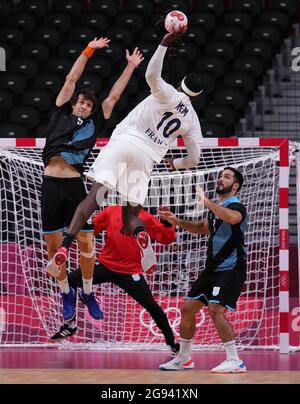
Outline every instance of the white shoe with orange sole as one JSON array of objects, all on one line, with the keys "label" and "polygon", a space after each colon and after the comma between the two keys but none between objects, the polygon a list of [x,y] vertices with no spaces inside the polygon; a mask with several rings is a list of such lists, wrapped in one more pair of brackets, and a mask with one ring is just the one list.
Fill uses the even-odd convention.
[{"label": "white shoe with orange sole", "polygon": [[193,369],[194,367],[194,363],[192,359],[191,358],[187,359],[183,359],[178,355],[177,357],[168,362],[164,364],[159,365],[159,369],[161,370],[168,371],[175,371],[182,370]]}]

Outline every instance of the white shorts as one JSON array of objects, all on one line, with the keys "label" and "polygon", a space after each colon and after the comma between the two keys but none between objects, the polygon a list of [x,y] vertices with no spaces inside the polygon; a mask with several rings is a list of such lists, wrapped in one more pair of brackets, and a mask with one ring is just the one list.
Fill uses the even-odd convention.
[{"label": "white shorts", "polygon": [[150,174],[153,169],[155,162],[147,155],[133,144],[124,140],[112,139],[101,151],[87,174],[88,177],[112,190],[117,190],[125,201],[143,205],[148,193],[148,186],[150,178]]}]

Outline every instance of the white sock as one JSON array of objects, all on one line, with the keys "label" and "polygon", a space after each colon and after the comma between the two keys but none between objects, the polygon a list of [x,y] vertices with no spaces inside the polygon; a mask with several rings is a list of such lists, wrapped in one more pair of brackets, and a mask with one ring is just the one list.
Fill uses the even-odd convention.
[{"label": "white sock", "polygon": [[68,279],[66,276],[66,278],[60,281],[58,279],[58,283],[60,288],[63,294],[64,293],[68,294],[70,292],[70,288],[68,283]]},{"label": "white sock", "polygon": [[227,356],[227,360],[240,360],[238,354],[236,346],[235,340],[230,341],[225,343],[224,344],[226,351]]},{"label": "white sock", "polygon": [[191,357],[192,339],[188,339],[180,338],[180,345],[179,356],[183,358],[181,359],[187,359],[191,358]]},{"label": "white sock", "polygon": [[83,290],[85,294],[91,294],[92,292],[92,283],[93,279],[92,278],[90,279],[86,279],[82,278],[83,284]]}]

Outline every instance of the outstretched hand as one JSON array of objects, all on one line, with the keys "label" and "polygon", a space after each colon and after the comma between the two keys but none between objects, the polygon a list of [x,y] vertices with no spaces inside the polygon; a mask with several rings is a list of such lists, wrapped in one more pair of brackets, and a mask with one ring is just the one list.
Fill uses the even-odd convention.
[{"label": "outstretched hand", "polygon": [[172,33],[167,33],[163,38],[160,44],[167,47],[169,46],[179,38],[183,36],[186,32],[187,31],[187,27],[184,27],[180,29],[181,30],[170,32]]},{"label": "outstretched hand", "polygon": [[139,65],[144,59],[143,55],[142,54],[136,46],[131,56],[128,50],[127,48],[126,51],[126,57],[128,64],[130,64],[134,66],[134,68],[137,68]]},{"label": "outstretched hand", "polygon": [[109,39],[105,37],[104,38],[102,37],[99,39],[98,40],[96,36],[93,41],[89,42],[88,46],[93,49],[100,49],[102,48],[109,47],[110,39]]},{"label": "outstretched hand", "polygon": [[169,209],[169,208],[163,206],[159,208],[158,213],[161,219],[165,220],[172,224],[173,225],[177,225],[177,222],[178,220],[175,214],[172,213]]}]

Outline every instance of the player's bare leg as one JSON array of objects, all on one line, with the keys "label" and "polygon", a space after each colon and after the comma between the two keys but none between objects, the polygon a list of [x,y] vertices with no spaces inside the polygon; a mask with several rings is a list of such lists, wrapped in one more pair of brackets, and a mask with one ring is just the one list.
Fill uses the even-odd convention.
[{"label": "player's bare leg", "polygon": [[83,278],[90,281],[90,284],[85,287],[83,283],[83,288],[87,294],[92,293],[92,283],[94,268],[94,248],[93,235],[93,231],[89,232],[79,232],[76,237],[77,242],[80,253],[80,267],[82,274]]},{"label": "player's bare leg", "polygon": [[211,317],[211,318],[215,325],[218,333],[223,343],[225,343],[234,340],[234,333],[232,328],[225,316],[226,307],[216,303],[210,303],[209,306],[209,313]]},{"label": "player's bare leg", "polygon": [[78,206],[75,212],[70,225],[67,233],[63,240],[62,246],[58,250],[54,257],[55,263],[58,265],[62,265],[67,259],[68,255],[68,251],[73,241],[79,232],[90,217],[93,213],[98,207],[104,199],[107,188],[101,184],[94,182],[94,183],[90,191],[86,197]]},{"label": "player's bare leg", "polygon": [[49,263],[46,268],[46,271],[57,279],[61,292],[63,300],[63,314],[64,320],[70,322],[75,318],[76,296],[75,291],[69,287],[65,263],[59,266],[55,265],[54,256],[61,245],[62,239],[62,232],[56,232],[56,233],[44,235],[45,240],[47,248]]},{"label": "player's bare leg", "polygon": [[230,324],[225,316],[226,307],[216,303],[209,303],[209,312],[212,319],[216,327],[218,333],[221,339],[225,346],[227,356],[226,360],[216,367],[212,369],[211,373],[242,373],[246,372],[246,367],[242,360],[239,357],[236,346],[234,333]]},{"label": "player's bare leg", "polygon": [[93,277],[94,269],[94,251],[93,232],[84,232],[80,231],[76,237],[77,241],[80,252],[80,267],[82,275],[83,290],[81,291],[80,296],[82,301],[88,308],[90,314],[94,319],[98,320],[103,318],[103,314],[92,290]]},{"label": "player's bare leg", "polygon": [[[51,275],[56,278],[63,293],[69,293],[69,287],[67,279],[66,267],[65,263],[58,267],[50,266],[46,266],[46,271]],[[51,261],[54,256],[61,245],[63,236],[62,232],[58,232],[51,234],[45,234],[44,237],[48,254],[49,261]]]},{"label": "player's bare leg", "polygon": [[[44,239],[46,243],[46,245],[48,256],[48,261],[50,262],[60,246],[61,246],[62,240],[62,233],[63,232],[59,231],[54,233],[44,235]],[[52,277],[63,279],[61,273],[63,268],[56,265],[47,265],[46,269],[47,273],[49,273]]]},{"label": "player's bare leg", "polygon": [[122,219],[124,227],[128,232],[135,235],[141,254],[141,264],[144,271],[150,273],[156,269],[157,265],[157,261],[156,256],[151,244],[151,240],[149,235],[146,231],[145,223],[137,217],[142,207],[141,205],[135,205],[128,203],[127,205],[122,207]]},{"label": "player's bare leg", "polygon": [[181,319],[179,327],[180,333],[180,337],[186,340],[192,340],[195,334],[196,326],[196,316],[203,307],[204,305],[201,301],[197,300],[187,300],[184,304],[181,309]]},{"label": "player's bare leg", "polygon": [[80,231],[91,215],[97,208],[102,196],[101,190],[103,187],[103,199],[104,199],[107,188],[102,186],[102,184],[94,183],[89,194],[87,196],[78,206],[75,212],[67,233],[63,241],[61,246],[54,255],[53,259],[49,263],[47,267],[52,265],[61,266],[65,264],[68,256],[68,250],[74,239],[76,236],[79,243],[79,247],[81,254],[80,262],[83,264],[84,268],[82,268],[83,274],[83,284],[88,293],[82,292],[80,296],[83,303],[87,305],[91,316],[96,319],[102,319],[103,315],[95,298],[94,294],[90,291],[92,282],[92,274],[94,269],[93,234],[88,235],[88,233],[85,234]]},{"label": "player's bare leg", "polygon": [[178,356],[172,360],[167,363],[161,365],[158,367],[162,370],[173,371],[179,370],[194,369],[194,363],[191,357],[192,339],[195,333],[196,325],[196,317],[197,313],[201,310],[204,304],[198,300],[187,300],[181,309],[181,319],[179,327],[180,331],[180,348]]}]

